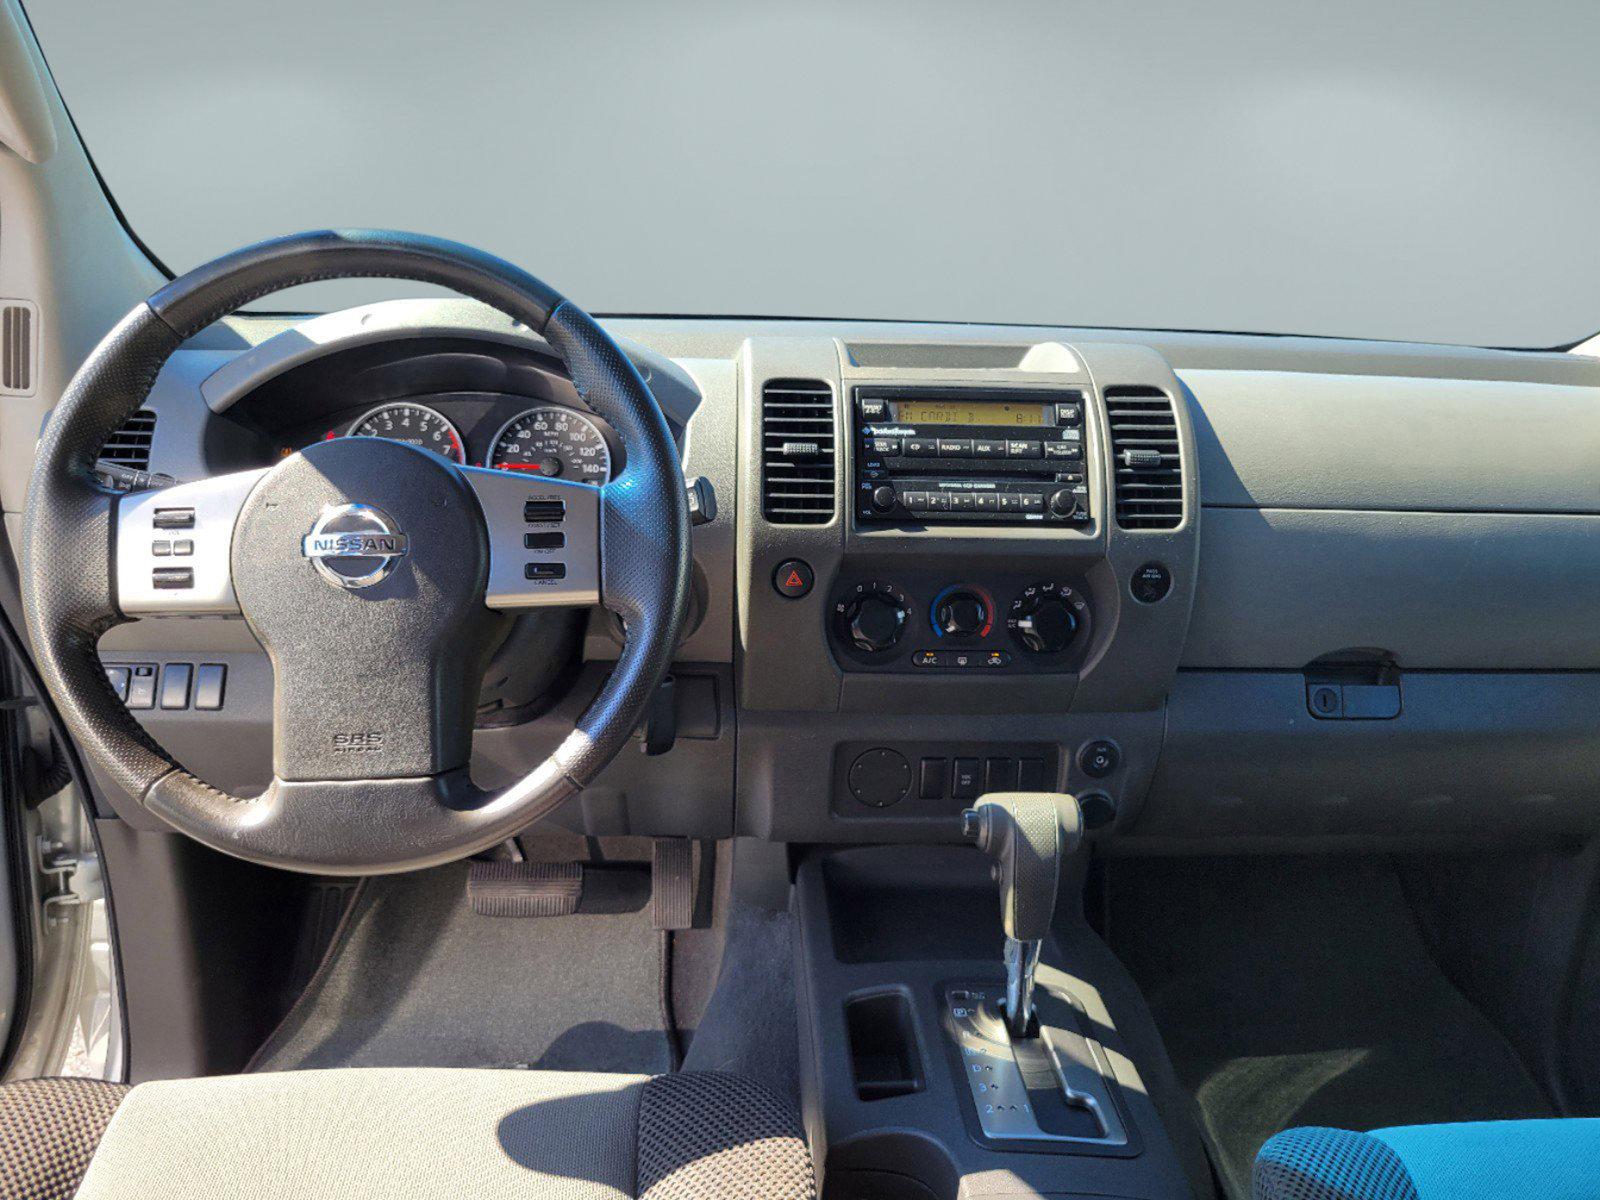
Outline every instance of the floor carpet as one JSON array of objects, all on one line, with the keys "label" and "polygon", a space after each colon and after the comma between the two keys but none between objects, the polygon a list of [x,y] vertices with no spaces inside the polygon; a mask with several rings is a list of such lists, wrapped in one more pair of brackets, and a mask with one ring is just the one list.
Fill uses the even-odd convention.
[{"label": "floor carpet", "polygon": [[1113,946],[1147,996],[1180,1081],[1193,1097],[1199,1121],[1228,1196],[1247,1198],[1253,1156],[1267,1137],[1288,1126],[1322,1125],[1364,1130],[1388,1125],[1551,1116],[1548,1101],[1496,1028],[1444,976],[1429,956],[1395,873],[1379,860],[1185,860],[1114,861],[1108,880],[1107,928]]}]

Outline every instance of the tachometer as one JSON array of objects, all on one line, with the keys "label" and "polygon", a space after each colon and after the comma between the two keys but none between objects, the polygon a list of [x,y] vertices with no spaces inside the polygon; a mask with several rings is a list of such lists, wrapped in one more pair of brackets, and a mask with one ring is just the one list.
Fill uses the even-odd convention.
[{"label": "tachometer", "polygon": [[433,409],[415,403],[389,403],[370,411],[352,425],[348,435],[379,437],[402,442],[431,451],[459,465],[465,462],[464,444],[458,432],[449,420]]},{"label": "tachometer", "polygon": [[528,472],[544,476],[598,484],[608,482],[611,469],[609,447],[595,422],[583,414],[570,409],[552,406],[533,409],[520,414],[503,426],[492,443],[487,465],[500,469]]}]

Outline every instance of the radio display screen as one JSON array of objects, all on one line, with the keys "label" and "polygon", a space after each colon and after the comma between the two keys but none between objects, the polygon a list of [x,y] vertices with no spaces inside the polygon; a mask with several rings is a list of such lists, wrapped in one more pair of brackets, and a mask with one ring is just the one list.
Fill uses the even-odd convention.
[{"label": "radio display screen", "polygon": [[1036,427],[1044,424],[1046,408],[1042,404],[990,401],[973,401],[957,399],[901,399],[894,402],[896,422],[919,425],[963,425],[1007,427]]}]

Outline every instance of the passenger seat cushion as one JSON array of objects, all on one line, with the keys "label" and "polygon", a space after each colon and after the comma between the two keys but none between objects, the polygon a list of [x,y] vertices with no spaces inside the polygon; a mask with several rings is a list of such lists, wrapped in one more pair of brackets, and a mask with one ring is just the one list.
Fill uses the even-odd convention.
[{"label": "passenger seat cushion", "polygon": [[1315,1127],[1288,1130],[1273,1137],[1262,1148],[1255,1163],[1254,1200],[1575,1200],[1600,1200],[1600,1119],[1540,1119],[1394,1127],[1366,1133]]},{"label": "passenger seat cushion", "polygon": [[129,1089],[126,1085],[90,1079],[42,1078],[0,1085],[0,1200],[69,1200],[76,1192],[105,1130]]},{"label": "passenger seat cushion", "polygon": [[1308,1127],[1289,1129],[1267,1140],[1254,1161],[1253,1200],[1421,1200],[1403,1161],[1391,1147],[1368,1134],[1332,1128]]},{"label": "passenger seat cushion", "polygon": [[811,1200],[816,1194],[812,1162],[797,1114],[789,1103],[764,1086],[745,1078],[714,1071],[653,1077],[644,1087],[639,1112],[638,1191],[639,1200]]}]

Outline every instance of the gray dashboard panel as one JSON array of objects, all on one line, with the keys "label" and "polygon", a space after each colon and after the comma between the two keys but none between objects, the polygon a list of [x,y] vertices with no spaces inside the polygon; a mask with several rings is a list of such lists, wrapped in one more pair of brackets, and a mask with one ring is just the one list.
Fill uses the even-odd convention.
[{"label": "gray dashboard panel", "polygon": [[1504,846],[1523,839],[1589,837],[1599,829],[1600,740],[1594,736],[1594,714],[1600,710],[1600,674],[1411,672],[1403,678],[1404,711],[1393,721],[1319,721],[1308,715],[1303,678],[1296,672],[1180,672],[1169,703],[1167,734],[1153,785],[1139,817],[1114,843],[1120,851],[1370,849],[1403,842],[1436,846]]},{"label": "gray dashboard panel", "polygon": [[1600,604],[1600,517],[1526,513],[1480,514],[1270,509],[1208,509],[1195,606],[1182,661],[1186,668],[1300,669],[1320,656],[1356,648],[1387,651],[1403,669],[1579,670],[1600,668],[1600,627],[1593,618]]},{"label": "gray dashboard panel", "polygon": [[1229,507],[1414,510],[1444,512],[1600,512],[1600,389],[1590,386],[1457,379],[1324,375],[1282,371],[1226,371],[1182,370],[1182,378],[1195,397],[1195,427],[1206,505]]}]

